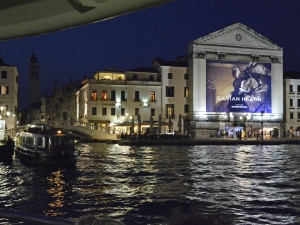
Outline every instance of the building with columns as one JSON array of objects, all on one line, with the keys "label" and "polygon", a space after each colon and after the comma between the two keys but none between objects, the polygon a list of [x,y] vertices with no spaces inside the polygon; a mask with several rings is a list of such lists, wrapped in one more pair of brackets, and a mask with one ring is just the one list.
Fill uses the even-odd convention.
[{"label": "building with columns", "polygon": [[189,78],[188,82],[189,92],[188,100],[189,102],[189,112],[188,117],[191,132],[197,137],[201,136],[205,130],[221,130],[227,127],[249,127],[256,129],[269,127],[279,129],[282,123],[283,117],[283,69],[282,60],[283,52],[281,47],[259,33],[241,23],[237,23],[192,41],[188,46],[188,64]]}]

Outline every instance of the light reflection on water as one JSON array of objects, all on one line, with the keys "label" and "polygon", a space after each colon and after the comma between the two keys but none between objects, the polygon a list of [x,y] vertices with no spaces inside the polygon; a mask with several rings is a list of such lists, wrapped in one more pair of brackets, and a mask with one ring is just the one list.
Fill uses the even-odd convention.
[{"label": "light reflection on water", "polygon": [[[122,220],[127,224],[165,224],[180,210],[184,214],[199,212],[217,216],[221,213],[227,215],[233,220],[233,224],[299,224],[300,206],[299,167],[300,159],[297,145],[251,146],[193,146],[179,147],[169,146],[135,147],[111,145],[100,143],[80,144],[81,154],[80,159],[75,168],[37,168],[14,161],[12,165],[0,164],[0,208],[10,209],[73,220],[81,215],[103,215]],[[8,220],[0,219],[0,224],[4,224]]]}]

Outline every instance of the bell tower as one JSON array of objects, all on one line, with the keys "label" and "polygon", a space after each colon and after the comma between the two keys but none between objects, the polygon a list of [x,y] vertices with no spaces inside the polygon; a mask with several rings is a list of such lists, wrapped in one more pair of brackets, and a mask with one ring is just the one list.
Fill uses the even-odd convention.
[{"label": "bell tower", "polygon": [[39,69],[39,65],[37,57],[36,58],[34,51],[30,59],[28,71],[29,71],[29,96],[30,94],[29,103],[30,105],[41,101],[40,90],[40,80]]}]

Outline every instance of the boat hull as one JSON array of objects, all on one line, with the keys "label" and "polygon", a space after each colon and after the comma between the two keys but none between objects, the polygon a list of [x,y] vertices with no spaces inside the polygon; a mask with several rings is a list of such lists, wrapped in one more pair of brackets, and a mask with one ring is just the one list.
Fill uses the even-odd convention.
[{"label": "boat hull", "polygon": [[27,162],[31,164],[42,165],[75,165],[77,161],[77,155],[74,154],[74,152],[67,153],[61,154],[63,153],[57,154],[46,154],[42,155],[38,153],[33,152],[24,150],[19,148],[15,148],[15,156],[21,160]]}]

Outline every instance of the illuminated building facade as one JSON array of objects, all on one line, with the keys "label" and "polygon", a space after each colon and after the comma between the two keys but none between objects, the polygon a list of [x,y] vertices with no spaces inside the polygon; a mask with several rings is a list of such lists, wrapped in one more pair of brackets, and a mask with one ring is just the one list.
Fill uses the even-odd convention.
[{"label": "illuminated building facade", "polygon": [[284,72],[284,120],[285,124],[284,129],[286,132],[290,131],[290,134],[295,131],[300,131],[300,78],[300,72],[290,71],[286,71],[288,72]]},{"label": "illuminated building facade", "polygon": [[16,113],[18,109],[18,72],[16,67],[6,64],[2,58],[0,58],[0,114],[1,120],[5,120],[6,125],[8,129],[16,128],[17,124],[17,120]]},{"label": "illuminated building facade", "polygon": [[156,122],[160,113],[161,115],[161,77],[153,68],[139,68],[124,72],[110,71],[102,71],[95,73],[93,79],[86,79],[82,82],[83,86],[76,94],[77,111],[76,120],[80,120],[84,122],[93,124],[96,123],[102,128],[115,128],[115,126],[123,123],[130,122],[132,117],[136,120],[138,115],[140,115],[142,121],[148,121],[148,126],[151,115]]},{"label": "illuminated building facade", "polygon": [[272,129],[281,127],[283,118],[283,69],[282,60],[283,52],[281,47],[262,35],[241,23],[237,23],[197,39],[188,44],[188,65],[189,77],[188,81],[189,93],[189,110],[188,119],[190,123],[190,130],[196,137],[200,137],[204,130],[220,130],[224,129],[228,126],[233,127],[251,127],[251,129],[258,129],[262,127]]}]

